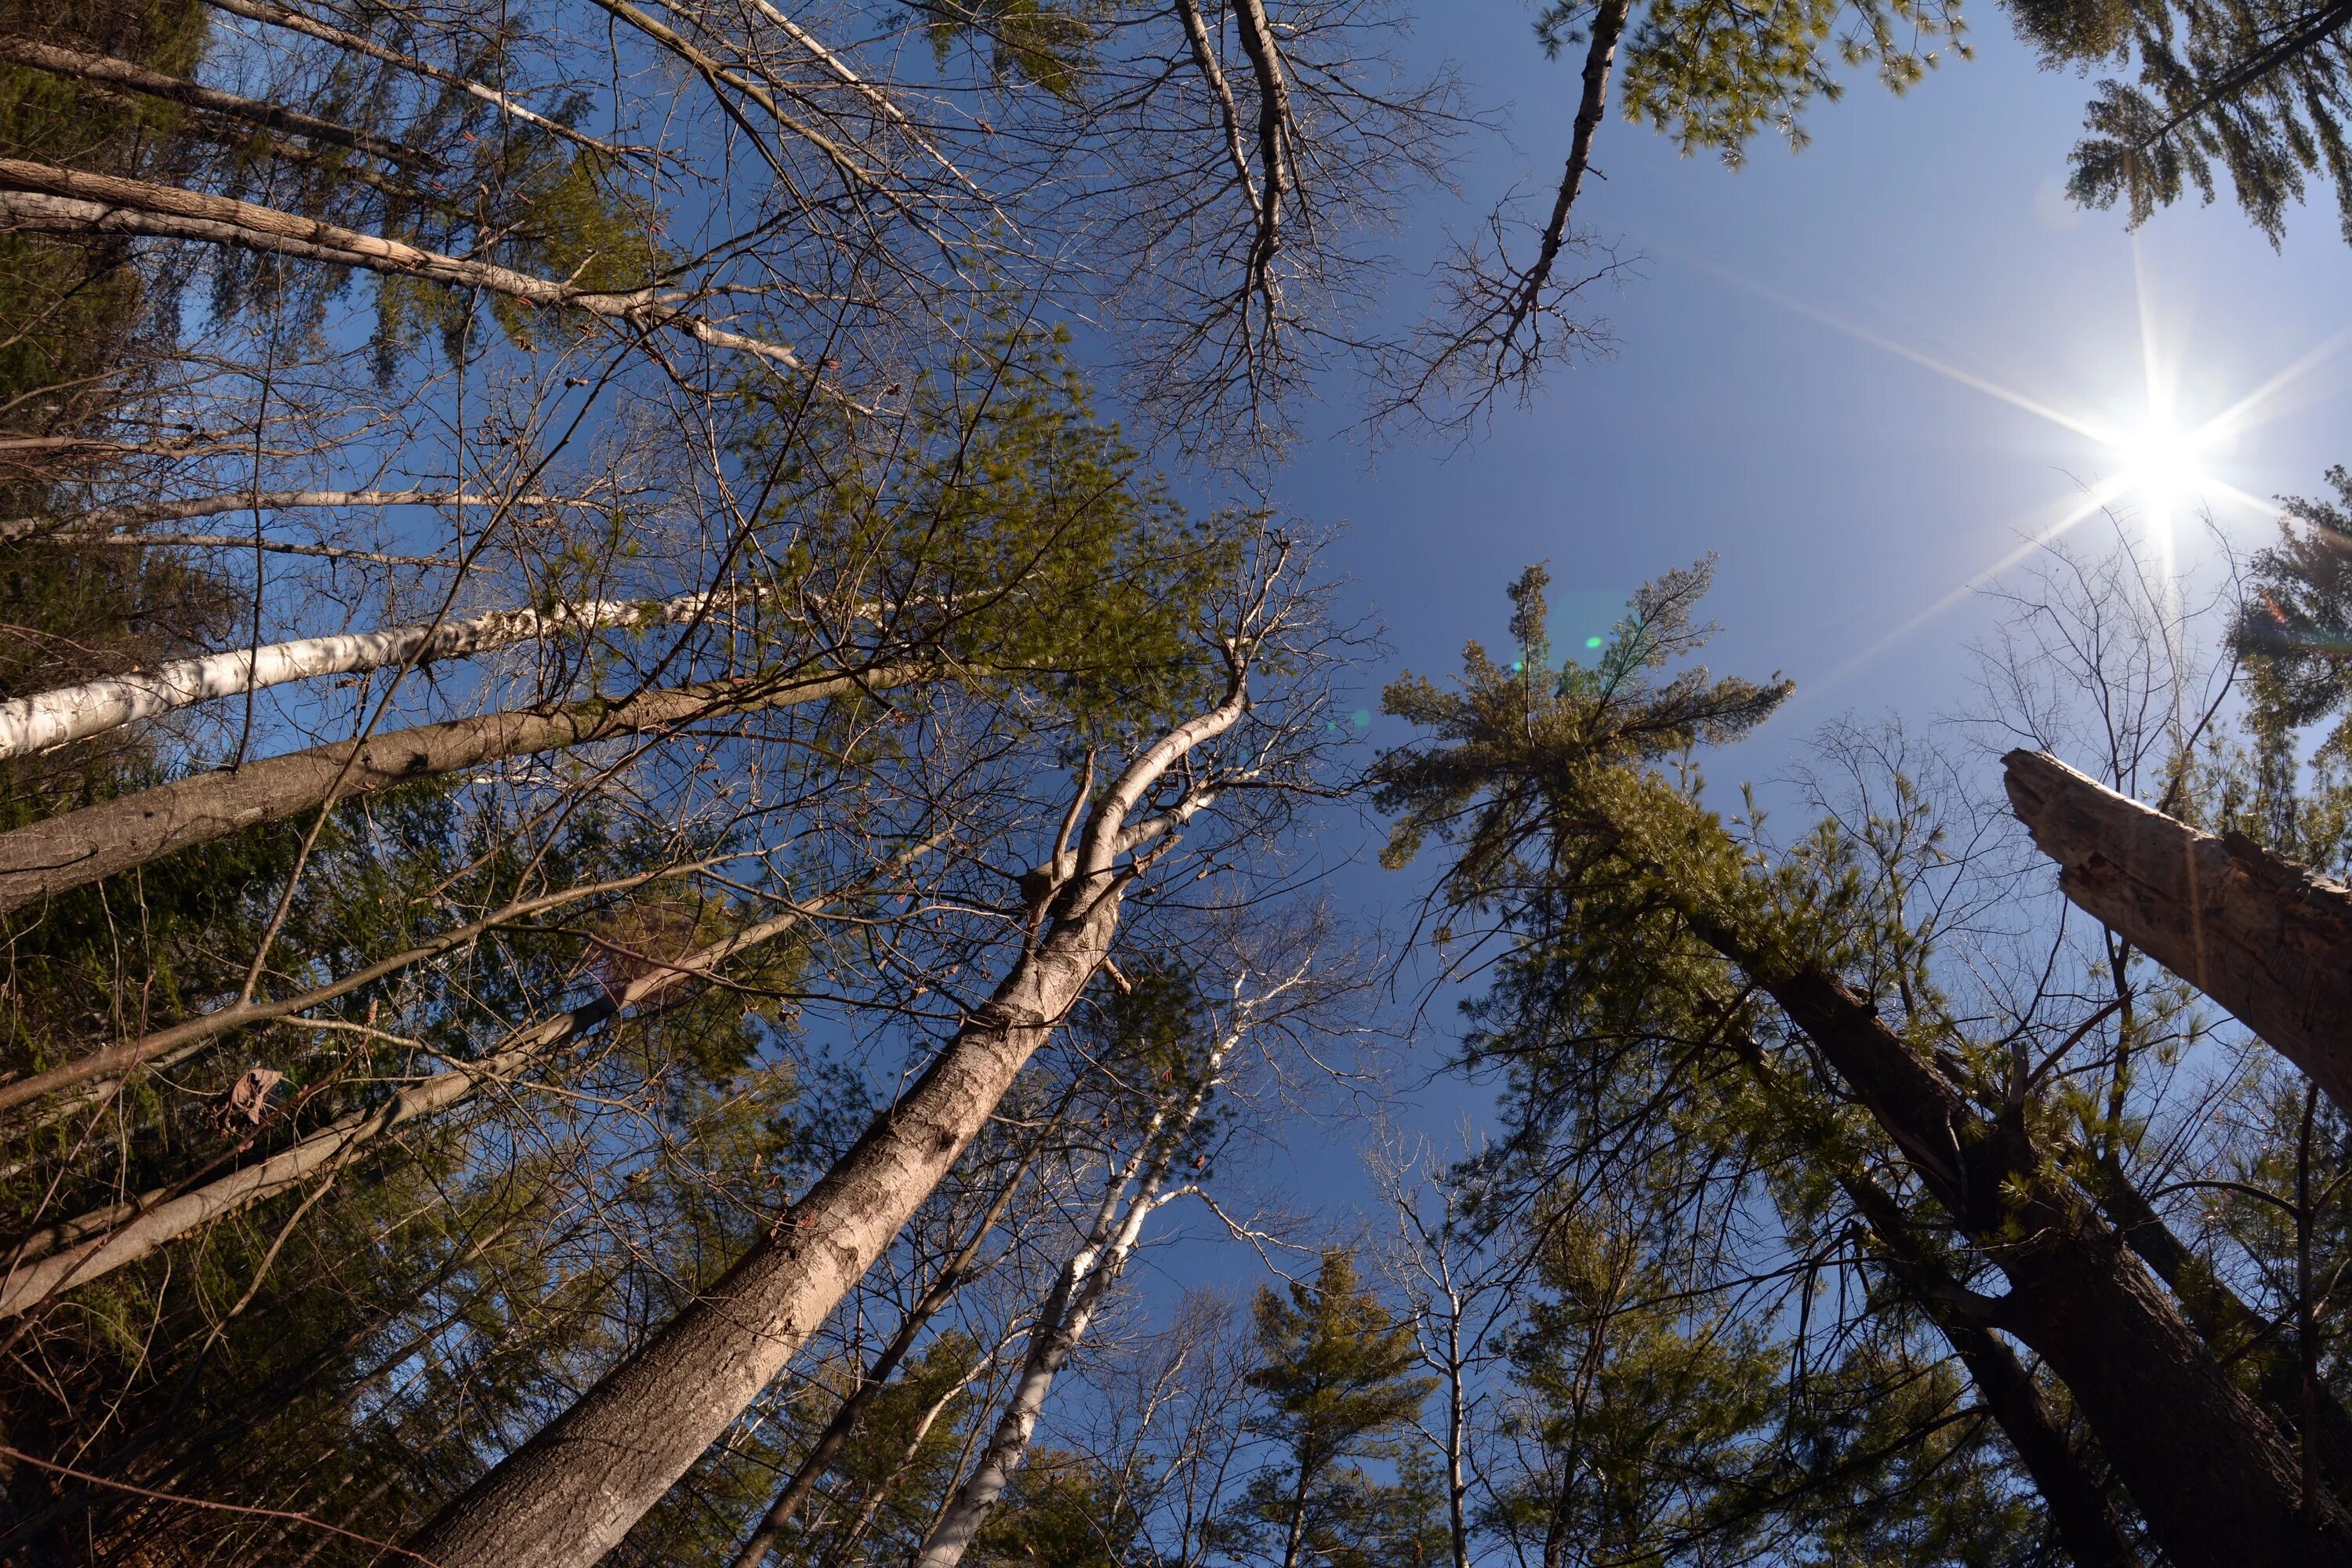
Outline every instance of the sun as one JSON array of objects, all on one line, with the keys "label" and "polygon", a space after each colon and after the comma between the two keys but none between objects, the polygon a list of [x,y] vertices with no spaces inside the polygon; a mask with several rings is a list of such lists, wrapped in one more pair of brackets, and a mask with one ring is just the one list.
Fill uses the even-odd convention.
[{"label": "sun", "polygon": [[2204,466],[2215,442],[2210,428],[2185,426],[2163,408],[2152,406],[2137,424],[2105,438],[2117,465],[2108,482],[2117,495],[2134,498],[2149,525],[2168,532],[2181,519],[2198,510],[2216,489],[2225,489]]}]

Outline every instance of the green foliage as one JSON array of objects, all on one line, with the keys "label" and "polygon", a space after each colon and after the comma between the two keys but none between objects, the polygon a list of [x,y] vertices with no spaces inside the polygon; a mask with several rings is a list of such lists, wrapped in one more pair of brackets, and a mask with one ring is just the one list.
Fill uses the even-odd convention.
[{"label": "green foliage", "polygon": [[[1324,1253],[1315,1279],[1292,1284],[1285,1295],[1262,1288],[1252,1308],[1259,1363],[1247,1382],[1268,1398],[1262,1426],[1282,1457],[1250,1481],[1235,1535],[1256,1542],[1258,1552],[1286,1566],[1311,1561],[1357,1568],[1428,1560],[1436,1504],[1428,1476],[1405,1437],[1437,1381],[1413,1372],[1421,1360],[1411,1324],[1399,1321],[1359,1275],[1352,1252],[1333,1247]],[[1388,1463],[1394,1479],[1383,1480],[1366,1463]]]},{"label": "green foliage", "polygon": [[1060,99],[1074,100],[1093,60],[1097,24],[1092,14],[1094,0],[919,0],[916,9],[924,19],[937,57],[943,63],[960,43],[984,51],[992,75],[1000,85],[1024,80]]},{"label": "green foliage", "polygon": [[1646,1550],[1726,1533],[1719,1526],[1728,1488],[1777,1417],[1783,1355],[1757,1331],[1719,1314],[1691,1314],[1671,1279],[1634,1232],[1570,1215],[1541,1227],[1536,1272],[1545,1289],[1507,1343],[1508,1363],[1523,1399],[1505,1424],[1505,1436],[1527,1439],[1543,1456],[1543,1465],[1500,1491],[1487,1521],[1534,1559],[1570,1542],[1581,1562],[1632,1561]]},{"label": "green foliage", "polygon": [[2134,226],[2192,190],[2210,204],[2225,176],[2244,213],[2275,243],[2283,235],[2286,210],[2305,196],[2308,177],[2320,175],[2334,184],[2348,239],[2352,235],[2352,163],[2342,132],[2352,87],[2341,6],[2289,0],[2105,0],[2080,5],[2038,0],[2013,8],[2018,29],[2053,68],[2086,71],[2099,67],[2136,67],[2132,80],[2102,80],[2085,115],[2086,134],[2074,148],[2070,194],[2084,205],[2123,205]]},{"label": "green foliage", "polygon": [[1048,1447],[1032,1449],[966,1555],[979,1568],[1122,1568],[1135,1561],[1143,1523],[1121,1479],[1083,1455]]},{"label": "green foliage", "polygon": [[1425,678],[1404,675],[1383,690],[1383,711],[1430,731],[1432,740],[1383,752],[1374,771],[1376,804],[1396,817],[1381,863],[1402,866],[1433,837],[1459,847],[1447,884],[1457,901],[1475,902],[1486,884],[1506,876],[1550,808],[1562,803],[1593,770],[1648,763],[1738,737],[1770,715],[1794,689],[1780,679],[1762,685],[1735,677],[1711,682],[1704,667],[1692,667],[1662,682],[1657,673],[1702,647],[1714,627],[1694,624],[1691,613],[1712,582],[1711,559],[1643,586],[1591,668],[1571,662],[1553,668],[1541,628],[1548,574],[1540,565],[1528,568],[1511,590],[1522,656],[1506,670],[1475,640],[1467,645],[1460,689],[1444,691]]},{"label": "green foliage", "polygon": [[[1758,6],[1717,0],[1650,0],[1626,28],[1623,110],[1627,118],[1673,136],[1685,155],[1706,150],[1737,166],[1756,137],[1768,131],[1799,148],[1807,141],[1803,115],[1816,99],[1834,100],[1843,92],[1838,69],[1866,69],[1891,91],[1903,92],[1937,64],[1939,41],[1958,42],[1965,32],[1957,0],[1773,0]],[[1587,0],[1549,0],[1537,21],[1538,38],[1551,56],[1582,36],[1592,8]]]},{"label": "green foliage", "polygon": [[812,416],[755,405],[742,441],[748,461],[781,469],[774,515],[794,523],[795,552],[783,570],[805,574],[814,595],[873,625],[886,649],[917,658],[939,658],[986,689],[1026,688],[1052,698],[1054,724],[1072,721],[1088,739],[1110,739],[1165,722],[1223,687],[1224,661],[1199,635],[1206,609],[1231,582],[1255,519],[1191,520],[1112,426],[1097,419],[1087,381],[1065,356],[1066,334],[1020,331],[992,335],[984,352],[961,353],[914,388],[896,438],[877,450],[868,429],[845,424],[811,433],[786,421]]}]

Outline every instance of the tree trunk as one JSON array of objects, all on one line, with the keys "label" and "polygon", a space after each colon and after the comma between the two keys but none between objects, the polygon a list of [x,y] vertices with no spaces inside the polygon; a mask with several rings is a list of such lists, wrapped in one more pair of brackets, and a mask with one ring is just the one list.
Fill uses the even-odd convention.
[{"label": "tree trunk", "polygon": [[403,1089],[373,1110],[350,1113],[268,1158],[175,1197],[161,1192],[37,1233],[19,1247],[0,1285],[0,1320],[17,1316],[60,1291],[102,1277],[209,1223],[290,1191],[320,1173],[339,1169],[393,1130],[468,1100],[485,1085],[509,1082],[552,1052],[609,1020],[714,969],[731,956],[785,934],[835,901],[830,900],[797,907],[634,979],[617,996],[606,996],[509,1034],[488,1054]]},{"label": "tree trunk", "polygon": [[1135,824],[1127,819],[1180,761],[1239,721],[1247,709],[1245,646],[1228,642],[1232,678],[1224,701],[1167,734],[1131,763],[1091,813],[1078,850],[1059,844],[1040,881],[1047,928],[899,1100],[725,1275],[565,1412],[501,1462],[409,1543],[409,1550],[446,1568],[583,1568],[598,1561],[740,1415],[863,1275],[981,1130],[1026,1060],[1050,1036],[1108,956],[1132,867],[1118,864],[1121,856],[1171,837],[1213,796],[1213,786],[1200,781],[1169,811]]},{"label": "tree trunk", "polygon": [[987,1237],[1003,1219],[1029,1168],[1025,1158],[970,1236],[906,1314],[892,1338],[865,1370],[856,1386],[833,1415],[813,1448],[791,1475],[733,1562],[732,1568],[761,1568],[787,1524],[814,1488],[930,1320],[952,1300],[964,1282]]},{"label": "tree trunk", "polygon": [[2352,1564],[2352,1540],[2332,1505],[2305,1519],[2296,1458],[2277,1427],[2229,1376],[2167,1297],[2067,1182],[2031,1148],[2021,1116],[1987,1123],[1948,1081],[1920,1060],[1867,1002],[1833,975],[1803,961],[1787,962],[1707,911],[1685,910],[1693,931],[1772,996],[1901,1149],[1937,1202],[2007,1275],[2011,1292],[1985,1308],[2042,1358],[2070,1390],[2166,1554],[2182,1568],[2237,1568],[2245,1562]]},{"label": "tree trunk", "polygon": [[[1162,1204],[1161,1190],[1177,1150],[1217,1086],[1223,1061],[1248,1028],[1246,1008],[1232,1028],[1219,1036],[1204,1064],[1202,1080],[1172,1120],[1165,1104],[1152,1116],[1132,1161],[1111,1182],[1081,1247],[1066,1262],[1034,1325],[1023,1372],[982,1456],[932,1529],[916,1560],[915,1568],[956,1568],[1023,1461],[1051,1388],[1135,1247],[1146,1219]],[[1136,1189],[1121,1220],[1118,1206],[1131,1184]]]},{"label": "tree trunk", "polygon": [[18,159],[0,158],[0,213],[18,230],[82,234],[120,234],[203,242],[350,267],[496,294],[530,306],[576,310],[637,329],[669,328],[713,347],[745,353],[798,373],[806,369],[791,349],[720,328],[680,307],[675,297],[652,288],[618,292],[591,290],[487,262],[452,257],[255,204],[120,176],[85,173]]},{"label": "tree trunk", "polygon": [[717,716],[768,710],[921,679],[923,667],[892,665],[853,675],[820,675],[772,682],[721,682],[656,691],[617,701],[599,698],[571,703],[547,712],[509,711],[341,742],[184,779],[0,834],[0,912],[130,869],[163,855],[264,822],[276,821],[419,779],[453,773],[499,760],[664,729]]},{"label": "tree trunk", "polygon": [[684,623],[734,605],[740,595],[695,592],[665,600],[572,602],[544,611],[527,609],[491,612],[470,619],[298,639],[163,663],[152,671],[91,680],[0,703],[0,759],[37,752],[167,711],[300,679],[474,656],[559,634]]},{"label": "tree trunk", "polygon": [[397,142],[345,127],[276,104],[255,100],[162,73],[138,63],[66,49],[26,37],[0,37],[0,59],[54,74],[146,94],[264,127],[371,153],[386,161],[431,168],[440,168],[440,160]]},{"label": "tree trunk", "polygon": [[1523,277],[1501,340],[1505,352],[1518,327],[1536,311],[1566,241],[1570,214],[1590,165],[1591,152],[1604,114],[1608,84],[1613,66],[1613,56],[1629,14],[1629,0],[1600,0],[1589,27],[1589,41],[1581,75],[1581,95],[1572,127],[1570,152],[1536,258]]},{"label": "tree trunk", "polygon": [[2061,1543],[2080,1568],[2132,1568],[2141,1561],[2126,1538],[2103,1490],[2089,1474],[2033,1379],[2007,1342],[1952,1305],[1966,1290],[1920,1247],[1898,1203],[1866,1174],[1841,1170],[1837,1178],[1862,1216],[1887,1249],[1889,1272],[1942,1331],[2042,1499]]},{"label": "tree trunk", "polygon": [[2313,1079],[2338,1109],[2352,1114],[2352,889],[2278,857],[2241,834],[2210,836],[2119,795],[2044,753],[2017,750],[2003,758],[2009,798],[2039,847],[2060,865],[2059,885],[2069,900],[2225,1007]]},{"label": "tree trunk", "polygon": [[175,521],[241,511],[318,508],[369,508],[408,505],[484,508],[588,507],[599,504],[592,500],[534,493],[508,497],[461,490],[243,490],[168,500],[122,503],[66,517],[22,517],[0,522],[0,543],[35,535],[83,540],[152,522]]},{"label": "tree trunk", "polygon": [[2189,1322],[2226,1364],[2251,1358],[2254,1364],[2256,1391],[2276,1422],[2297,1430],[2300,1441],[2309,1444],[2329,1486],[2340,1493],[2352,1485],[2352,1415],[2324,1383],[2315,1389],[2315,1412],[2307,1415],[2303,1405],[2301,1336],[2283,1331],[2249,1306],[2204,1262],[2181,1243],[2143,1195],[2106,1162],[2092,1163],[2089,1184],[2094,1199],[2127,1244],[2173,1291]]}]

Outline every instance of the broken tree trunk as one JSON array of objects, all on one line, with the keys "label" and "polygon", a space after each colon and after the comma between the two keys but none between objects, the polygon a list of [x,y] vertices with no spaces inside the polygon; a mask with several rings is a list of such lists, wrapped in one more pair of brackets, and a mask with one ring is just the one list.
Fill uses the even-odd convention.
[{"label": "broken tree trunk", "polygon": [[1076,849],[1068,847],[1081,803],[1076,801],[1051,860],[1033,875],[1045,929],[910,1088],[729,1271],[561,1415],[506,1458],[407,1544],[407,1550],[446,1568],[586,1568],[599,1560],[744,1411],[861,1278],[984,1125],[1030,1056],[1050,1037],[1108,955],[1125,891],[1139,868],[1125,857],[1168,842],[1214,797],[1213,781],[1188,773],[1186,794],[1163,813],[1130,823],[1150,792],[1199,749],[1240,722],[1248,709],[1248,643],[1227,641],[1230,683],[1222,702],[1171,731],[1133,760],[1089,813]]},{"label": "broken tree trunk", "polygon": [[165,854],[264,822],[276,821],[407,783],[526,754],[657,731],[715,717],[767,710],[904,684],[923,678],[929,667],[901,665],[779,680],[724,681],[652,692],[624,700],[592,699],[544,711],[509,711],[341,742],[248,763],[234,771],[213,771],[0,833],[0,912],[135,868]]},{"label": "broken tree trunk", "polygon": [[33,753],[175,710],[301,679],[476,656],[555,635],[687,623],[733,605],[740,596],[723,593],[692,593],[664,600],[621,601],[588,600],[556,605],[552,608],[496,611],[468,619],[296,639],[166,662],[151,671],[103,678],[0,703],[0,759]]},{"label": "broken tree trunk", "polygon": [[2272,853],[2242,834],[2209,835],[2107,788],[2045,753],[2017,749],[2003,758],[2009,798],[2039,847],[2060,865],[2059,886],[2069,900],[2221,1005],[2308,1075],[2340,1110],[2352,1113],[2352,890]]}]

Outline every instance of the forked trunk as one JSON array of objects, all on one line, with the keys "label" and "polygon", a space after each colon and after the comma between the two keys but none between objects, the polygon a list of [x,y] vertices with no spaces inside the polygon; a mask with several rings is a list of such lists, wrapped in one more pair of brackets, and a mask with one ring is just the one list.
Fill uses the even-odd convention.
[{"label": "forked trunk", "polygon": [[2275,1425],[2232,1380],[2168,1297],[2073,1186],[2032,1148],[2020,1119],[1986,1122],[1947,1079],[1918,1058],[1868,1003],[1834,975],[1801,960],[1784,960],[1727,921],[1687,909],[1693,931],[1770,994],[1900,1148],[1938,1203],[2000,1266],[2011,1289],[1998,1303],[1998,1325],[2034,1350],[2069,1389],[2168,1559],[2185,1568],[2239,1568],[2250,1562],[2352,1565],[2352,1537],[2332,1503],[2305,1513],[2298,1458]]},{"label": "forked trunk", "polygon": [[1046,929],[911,1087],[732,1268],[565,1412],[506,1458],[410,1542],[408,1550],[446,1568],[585,1568],[615,1544],[743,1412],[860,1279],[979,1132],[1031,1055],[1045,1042],[1108,957],[1132,868],[1122,857],[1170,838],[1213,796],[1213,786],[1198,779],[1175,807],[1141,822],[1128,821],[1153,788],[1196,749],[1236,724],[1247,710],[1246,656],[1239,642],[1227,645],[1232,678],[1224,702],[1172,731],[1134,760],[1094,808],[1076,852],[1064,841],[1038,879]]}]

